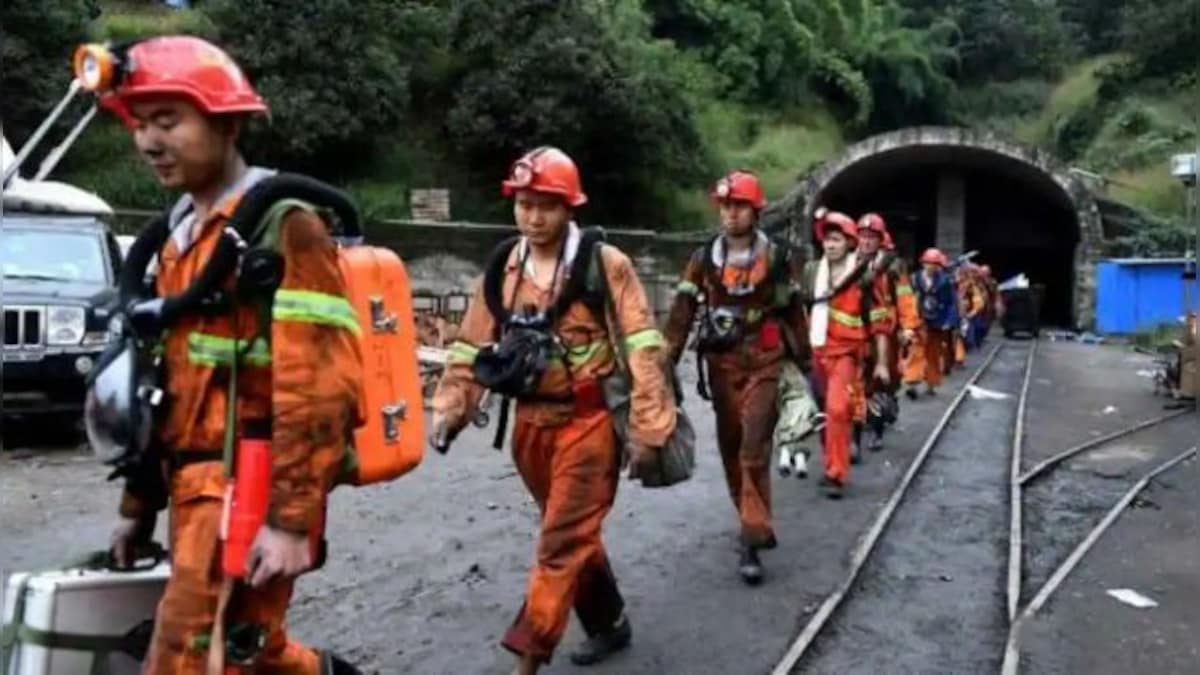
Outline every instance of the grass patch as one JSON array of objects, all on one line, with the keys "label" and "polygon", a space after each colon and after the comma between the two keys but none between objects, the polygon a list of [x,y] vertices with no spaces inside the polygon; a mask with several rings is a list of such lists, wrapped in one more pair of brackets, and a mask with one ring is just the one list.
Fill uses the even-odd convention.
[{"label": "grass patch", "polygon": [[1063,123],[1096,104],[1101,83],[1101,69],[1125,60],[1125,56],[1118,54],[1107,54],[1086,60],[1067,71],[1067,75],[1052,90],[1040,115],[1027,121],[1016,129],[1017,137],[1027,142],[1048,146],[1053,144],[1056,138],[1056,131]]},{"label": "grass patch", "polygon": [[1165,157],[1161,162],[1138,169],[1129,169],[1117,171],[1108,176],[1113,179],[1108,192],[1113,198],[1166,218],[1181,218],[1185,215],[1187,194],[1186,190],[1178,180],[1171,175]]},{"label": "grass patch", "polygon": [[[833,156],[846,145],[840,127],[830,110],[821,107],[805,108],[779,112],[757,111],[735,103],[715,102],[706,107],[699,116],[699,124],[702,135],[710,144],[722,171],[745,169],[755,172],[762,182],[769,200],[780,199],[813,167]],[[710,186],[706,184],[695,189],[678,191],[675,196],[676,206],[684,222],[672,229],[688,230],[709,228],[715,220],[708,192]]]}]

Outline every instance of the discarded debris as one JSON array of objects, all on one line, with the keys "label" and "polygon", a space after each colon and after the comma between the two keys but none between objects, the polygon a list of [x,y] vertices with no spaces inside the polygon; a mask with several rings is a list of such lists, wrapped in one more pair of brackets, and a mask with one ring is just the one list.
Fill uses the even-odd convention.
[{"label": "discarded debris", "polygon": [[1143,378],[1153,379],[1157,373],[1152,370],[1136,370],[1136,375]]},{"label": "discarded debris", "polygon": [[494,502],[488,502],[487,506],[486,508],[490,511],[495,510],[498,508],[498,504]]},{"label": "discarded debris", "polygon": [[1131,589],[1109,589],[1106,593],[1110,596],[1125,604],[1141,609],[1158,607],[1158,603],[1154,600],[1143,595]]},{"label": "discarded debris", "polygon": [[972,398],[979,400],[1003,400],[1011,398],[1011,395],[987,389],[973,385],[969,385],[968,389]]},{"label": "discarded debris", "polygon": [[1108,415],[1117,413],[1119,410],[1117,407],[1110,405],[1105,407],[1101,414]]}]

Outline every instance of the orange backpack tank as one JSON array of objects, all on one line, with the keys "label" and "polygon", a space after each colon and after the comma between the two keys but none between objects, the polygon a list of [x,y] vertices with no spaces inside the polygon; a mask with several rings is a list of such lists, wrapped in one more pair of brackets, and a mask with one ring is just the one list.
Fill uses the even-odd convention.
[{"label": "orange backpack tank", "polygon": [[339,248],[339,263],[347,288],[348,297],[358,317],[361,330],[360,344],[363,357],[363,387],[359,407],[365,423],[355,431],[351,462],[345,481],[358,486],[392,480],[410,471],[421,462],[424,445],[424,415],[411,289],[405,264],[393,251],[379,247],[360,245]]}]

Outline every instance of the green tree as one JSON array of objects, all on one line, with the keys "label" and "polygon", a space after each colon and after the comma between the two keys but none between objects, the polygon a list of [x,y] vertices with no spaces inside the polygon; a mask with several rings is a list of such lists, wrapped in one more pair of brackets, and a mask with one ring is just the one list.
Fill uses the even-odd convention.
[{"label": "green tree", "polygon": [[587,216],[591,221],[664,225],[670,216],[669,189],[708,174],[709,168],[685,87],[678,87],[671,62],[673,46],[647,43],[648,35],[619,34],[614,25],[632,29],[628,3],[593,0],[514,0],[503,4],[482,0],[463,0],[455,5],[450,17],[448,45],[452,47],[453,63],[441,87],[454,96],[444,115],[444,129],[458,165],[468,167],[468,184],[495,203],[496,185],[521,152],[546,143],[563,148],[579,162],[590,201]]},{"label": "green tree", "polygon": [[1149,76],[1190,75],[1194,79],[1200,69],[1200,12],[1194,0],[1127,0],[1123,15],[1121,35],[1123,46],[1135,56],[1143,74]]},{"label": "green tree", "polygon": [[913,27],[911,13],[892,0],[801,0],[796,13],[815,35],[815,78],[840,92],[854,105],[854,120],[857,125],[875,131],[913,124],[943,122],[954,85],[948,74],[957,64],[957,27],[948,19],[937,19],[922,27]]},{"label": "green tree", "polygon": [[806,80],[812,65],[812,32],[796,18],[793,0],[747,0],[735,3],[722,0],[650,0],[646,4],[654,20],[653,34],[673,40],[680,46],[697,51],[719,76],[722,94],[747,102],[789,104],[801,101],[808,92]]},{"label": "green tree", "polygon": [[1063,18],[1059,0],[901,0],[902,5],[913,12],[922,25],[929,25],[939,20],[950,19],[960,28],[962,38],[959,47],[961,67],[958,73],[961,79],[972,82],[995,80],[1010,80],[1031,76],[1055,76],[1065,64],[1079,52],[1079,39],[1071,34]]},{"label": "green tree", "polygon": [[1091,54],[1105,53],[1117,47],[1120,39],[1121,15],[1127,2],[1123,0],[1060,0],[1063,20],[1073,35],[1077,35],[1086,53]]},{"label": "green tree", "polygon": [[383,135],[391,134],[402,122],[408,102],[409,65],[417,59],[414,50],[428,42],[428,36],[413,33],[428,25],[422,19],[431,9],[417,3],[380,0],[214,0],[205,7],[219,34],[219,41],[244,68],[252,82],[271,107],[271,123],[249,139],[256,159],[328,176],[341,176],[362,168]]},{"label": "green tree", "polygon": [[6,0],[0,7],[0,89],[0,119],[3,123],[3,132],[15,151],[41,122],[65,92],[72,78],[71,57],[76,46],[87,41],[89,24],[100,12],[94,0]]}]

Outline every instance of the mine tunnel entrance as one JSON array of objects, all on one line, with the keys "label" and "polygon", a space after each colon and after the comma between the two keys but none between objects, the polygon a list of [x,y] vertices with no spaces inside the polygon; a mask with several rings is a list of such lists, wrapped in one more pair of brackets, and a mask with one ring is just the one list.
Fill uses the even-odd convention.
[{"label": "mine tunnel entrance", "polygon": [[952,255],[978,249],[977,262],[989,265],[1001,282],[1024,272],[1032,284],[1042,287],[1042,320],[1045,325],[1069,327],[1075,326],[1075,255],[1081,233],[1071,201],[1046,172],[1018,160],[977,148],[919,146],[902,148],[866,157],[836,174],[810,203],[842,211],[856,217],[875,210],[886,218],[901,255],[912,261],[927,247],[938,246]]}]

